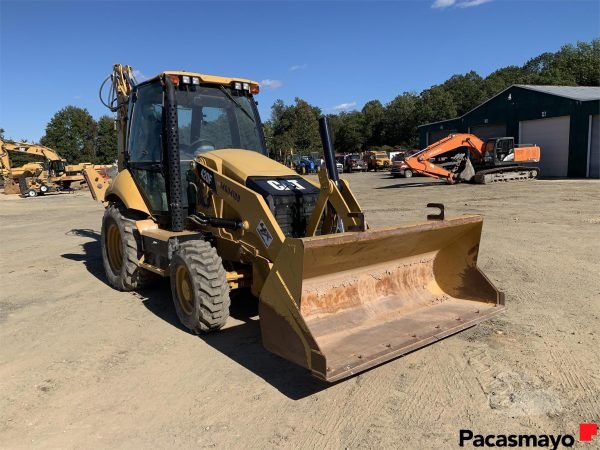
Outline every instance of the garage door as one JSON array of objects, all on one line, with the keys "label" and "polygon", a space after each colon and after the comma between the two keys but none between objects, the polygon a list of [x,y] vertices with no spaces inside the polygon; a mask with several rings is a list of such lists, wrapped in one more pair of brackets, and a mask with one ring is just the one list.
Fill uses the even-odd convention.
[{"label": "garage door", "polygon": [[594,178],[600,178],[600,115],[592,115],[592,123],[590,145],[589,172],[589,177]]},{"label": "garage door", "polygon": [[568,167],[570,115],[558,117],[526,121],[519,122],[519,143],[524,144],[535,144],[541,147],[540,163],[541,176],[560,177],[567,177]]},{"label": "garage door", "polygon": [[457,132],[457,130],[436,130],[432,131],[427,132],[427,145],[429,145],[441,139],[446,137],[451,134]]},{"label": "garage door", "polygon": [[474,134],[484,141],[489,138],[502,137],[506,137],[506,124],[502,123],[496,124],[487,124],[477,125],[470,128],[470,133]]}]

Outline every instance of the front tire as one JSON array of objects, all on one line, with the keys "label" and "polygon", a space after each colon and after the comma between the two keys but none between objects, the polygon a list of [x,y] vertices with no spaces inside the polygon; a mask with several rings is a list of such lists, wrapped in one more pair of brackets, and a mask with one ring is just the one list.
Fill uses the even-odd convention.
[{"label": "front tire", "polygon": [[173,301],[177,315],[182,324],[194,334],[204,333],[217,330],[224,326],[229,316],[230,299],[226,273],[221,260],[216,251],[208,242],[201,240],[184,242],[173,256],[170,266],[170,279]]},{"label": "front tire", "polygon": [[406,169],[404,172],[404,178],[411,178],[413,176],[413,172],[409,169]]},{"label": "front tire", "polygon": [[141,268],[138,264],[142,254],[141,238],[137,230],[131,213],[123,206],[111,203],[105,210],[102,223],[101,238],[102,260],[108,282],[112,287],[121,291],[129,291],[144,287],[152,277],[151,273]]}]

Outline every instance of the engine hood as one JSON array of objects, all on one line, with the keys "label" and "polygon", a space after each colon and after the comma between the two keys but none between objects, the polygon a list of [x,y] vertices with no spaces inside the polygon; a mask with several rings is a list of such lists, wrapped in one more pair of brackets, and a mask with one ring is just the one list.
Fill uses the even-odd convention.
[{"label": "engine hood", "polygon": [[289,168],[257,152],[248,150],[236,149],[226,149],[207,152],[199,156],[199,162],[204,163],[228,177],[244,185],[249,177],[278,177],[297,176],[296,172]]}]

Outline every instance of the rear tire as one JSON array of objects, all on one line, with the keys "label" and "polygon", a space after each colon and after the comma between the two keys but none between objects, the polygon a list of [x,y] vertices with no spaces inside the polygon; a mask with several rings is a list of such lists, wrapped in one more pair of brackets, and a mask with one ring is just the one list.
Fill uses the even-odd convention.
[{"label": "rear tire", "polygon": [[38,195],[36,190],[34,189],[30,189],[29,191],[28,189],[27,196],[30,197],[36,197]]},{"label": "rear tire", "polygon": [[407,168],[404,172],[404,178],[411,178],[413,175],[412,171],[408,169]]},{"label": "rear tire", "polygon": [[194,334],[204,333],[217,330],[224,326],[229,316],[230,301],[229,290],[225,270],[216,250],[208,242],[201,240],[184,242],[174,254],[170,266],[170,279],[173,301],[177,315],[182,324]]},{"label": "rear tire", "polygon": [[108,282],[112,287],[121,291],[129,291],[145,287],[153,277],[151,273],[139,267],[138,262],[142,255],[141,237],[136,229],[134,215],[123,206],[111,203],[105,210],[102,223],[101,238],[102,260]]}]

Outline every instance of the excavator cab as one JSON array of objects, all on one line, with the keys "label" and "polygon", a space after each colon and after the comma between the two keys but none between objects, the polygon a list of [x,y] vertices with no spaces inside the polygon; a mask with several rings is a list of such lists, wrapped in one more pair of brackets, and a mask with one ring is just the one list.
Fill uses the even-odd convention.
[{"label": "excavator cab", "polygon": [[64,160],[49,160],[48,163],[48,167],[49,175],[52,177],[58,177],[62,175],[66,172]]},{"label": "excavator cab", "polygon": [[486,141],[484,152],[484,166],[498,166],[510,164],[514,162],[514,137],[501,137],[499,138],[491,138]]}]

